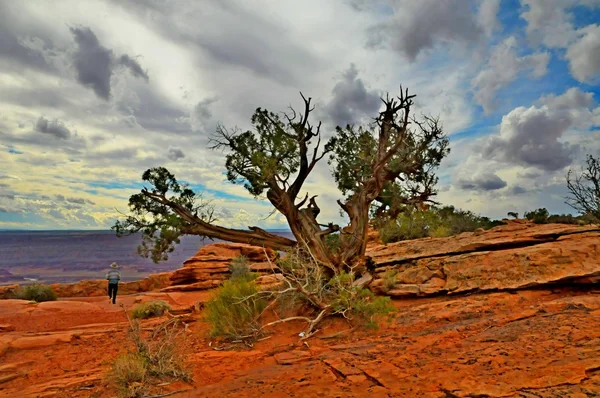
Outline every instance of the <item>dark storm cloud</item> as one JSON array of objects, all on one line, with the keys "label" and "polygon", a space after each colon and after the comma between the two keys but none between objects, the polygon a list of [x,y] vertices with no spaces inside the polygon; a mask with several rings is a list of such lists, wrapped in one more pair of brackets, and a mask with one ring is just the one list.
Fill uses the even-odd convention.
[{"label": "dark storm cloud", "polygon": [[435,0],[394,0],[390,2],[396,12],[386,21],[370,27],[367,47],[374,47],[389,46],[414,61],[419,54],[424,50],[432,48],[439,42],[455,42],[470,43],[478,41],[484,34],[482,27],[477,22],[477,18],[473,8],[474,2],[465,0],[447,0],[443,1]]},{"label": "dark storm cloud", "polygon": [[460,188],[466,190],[489,191],[501,189],[507,186],[507,183],[494,173],[492,172],[484,172],[467,178],[463,177],[458,179],[457,183]]},{"label": "dark storm cloud", "polygon": [[76,70],[78,82],[85,86],[92,88],[98,97],[108,100],[110,96],[110,79],[113,72],[113,55],[112,51],[102,46],[93,31],[87,27],[69,28],[78,47],[73,56],[73,62]]},{"label": "dark storm cloud", "polygon": [[176,161],[180,159],[185,158],[185,154],[184,153],[181,149],[172,147],[168,149],[168,158],[173,161]]},{"label": "dark storm cloud", "polygon": [[509,189],[509,193],[513,195],[519,195],[527,192],[527,189],[519,185],[512,185]]},{"label": "dark storm cloud", "polygon": [[333,97],[330,102],[326,105],[325,110],[334,124],[342,126],[359,122],[362,117],[376,117],[381,103],[380,96],[376,91],[367,89],[362,79],[358,78],[358,71],[355,65],[351,64],[347,71],[343,75],[342,80],[335,85],[332,91]]},{"label": "dark storm cloud", "polygon": [[72,28],[70,30],[77,45],[77,49],[73,54],[73,62],[76,72],[76,76],[79,83],[92,89],[98,97],[108,101],[111,94],[111,78],[117,66],[126,67],[134,77],[138,77],[148,81],[149,79],[147,72],[143,70],[139,63],[133,58],[125,54],[121,55],[117,60],[112,50],[102,46],[94,32],[88,27],[81,26]]},{"label": "dark storm cloud", "polygon": [[35,24],[28,33],[20,29],[16,21],[19,21],[18,14],[22,12],[18,6],[18,2],[12,2],[6,1],[0,3],[0,65],[4,64],[9,67],[14,68],[28,68],[35,69],[47,72],[56,73],[56,69],[47,62],[42,52],[25,44],[25,40],[32,37],[36,37],[44,43],[44,47],[48,48],[52,47],[52,43],[46,39],[42,31]]},{"label": "dark storm cloud", "polygon": [[143,78],[147,82],[149,81],[149,77],[146,70],[145,72],[138,62],[134,59],[125,54],[119,57],[118,63],[123,66],[127,67],[133,76]]},{"label": "dark storm cloud", "polygon": [[35,126],[35,131],[40,133],[52,135],[60,139],[69,139],[71,136],[71,132],[63,123],[58,120],[50,121],[44,118],[45,117],[40,117],[37,122]]}]

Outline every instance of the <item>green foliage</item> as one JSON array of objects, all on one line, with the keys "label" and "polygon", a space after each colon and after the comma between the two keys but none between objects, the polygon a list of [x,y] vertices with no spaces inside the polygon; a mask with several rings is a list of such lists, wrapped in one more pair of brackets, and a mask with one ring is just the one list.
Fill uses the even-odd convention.
[{"label": "green foliage", "polygon": [[57,301],[57,294],[50,286],[41,284],[31,284],[33,285],[22,286],[16,291],[14,296],[18,299],[34,301],[38,302],[53,301]]},{"label": "green foliage", "polygon": [[142,243],[138,248],[138,254],[146,258],[151,258],[155,263],[168,260],[169,253],[173,252],[176,244],[179,244],[183,228],[190,227],[188,221],[183,220],[166,204],[161,202],[158,198],[163,198],[195,214],[202,220],[206,222],[213,222],[213,209],[209,202],[203,202],[201,196],[194,193],[187,184],[180,184],[173,174],[163,167],[149,169],[143,173],[142,180],[152,185],[149,190],[145,188],[139,193],[131,196],[128,204],[130,212],[123,221],[119,220],[111,229],[115,231],[118,237],[139,233],[142,233]]},{"label": "green foliage", "polygon": [[397,280],[398,270],[392,269],[391,270],[387,270],[383,275],[383,285],[382,287],[384,292],[386,292],[386,293],[394,288],[396,284]]},{"label": "green foliage", "polygon": [[456,235],[465,232],[471,232],[480,228],[488,229],[505,223],[498,221],[493,221],[486,217],[478,216],[469,211],[458,210],[451,206],[440,207],[432,207],[426,211],[408,208],[394,220],[387,221],[383,225],[376,222],[381,238],[384,243],[388,243],[406,240],[428,237],[443,237]]},{"label": "green foliage", "polygon": [[246,257],[242,255],[232,259],[232,261],[228,267],[231,274],[231,278],[235,278],[239,277],[246,278],[250,271],[249,262]]},{"label": "green foliage", "polygon": [[533,211],[527,212],[524,213],[524,217],[529,220],[532,221],[537,224],[543,224],[547,223],[549,215],[548,209],[544,208],[540,208],[538,209]]},{"label": "green foliage", "polygon": [[[388,145],[394,145],[397,141],[402,140],[402,144],[396,154],[390,159],[386,169],[390,176],[394,176],[393,180],[386,182],[381,193],[375,200],[378,204],[377,209],[379,213],[390,212],[396,215],[399,208],[405,204],[425,200],[436,194],[434,187],[438,180],[434,173],[444,157],[450,152],[448,140],[443,132],[438,120],[424,116],[424,121],[414,123],[415,128],[408,130],[405,135],[393,128]],[[344,128],[337,126],[335,138],[329,143],[332,153],[329,163],[332,167],[333,175],[338,187],[343,194],[350,196],[373,177],[373,167],[378,155],[378,133],[372,129],[360,127],[357,129],[349,125]]]},{"label": "green foliage", "polygon": [[143,357],[137,354],[131,353],[119,355],[113,363],[107,377],[117,388],[117,397],[128,398],[137,398],[145,396],[149,387],[147,377],[146,363]]},{"label": "green foliage", "polygon": [[578,216],[574,216],[570,214],[550,214],[546,208],[540,208],[539,209],[524,213],[525,218],[537,224],[542,224],[557,223],[562,224],[583,225],[594,224],[599,221],[589,214],[585,214]]},{"label": "green foliage", "polygon": [[151,301],[140,304],[132,310],[132,317],[135,319],[146,319],[151,317],[155,317],[163,315],[166,311],[171,309],[170,305],[164,301],[160,300],[156,301]]},{"label": "green foliage", "polygon": [[258,319],[265,308],[267,304],[266,300],[258,295],[258,289],[254,281],[257,275],[250,273],[246,273],[232,278],[224,282],[222,286],[216,291],[206,305],[206,320],[212,325],[211,336],[216,337],[223,337],[227,339],[234,340],[253,337],[260,328],[260,324]]},{"label": "green foliage", "polygon": [[330,290],[329,294],[330,298],[330,304],[333,308],[334,314],[341,314],[346,318],[358,325],[375,329],[378,327],[377,320],[382,317],[387,317],[390,321],[396,312],[389,297],[377,296],[368,289],[359,287],[353,285],[355,278],[354,274],[342,271],[328,281],[327,286]]}]

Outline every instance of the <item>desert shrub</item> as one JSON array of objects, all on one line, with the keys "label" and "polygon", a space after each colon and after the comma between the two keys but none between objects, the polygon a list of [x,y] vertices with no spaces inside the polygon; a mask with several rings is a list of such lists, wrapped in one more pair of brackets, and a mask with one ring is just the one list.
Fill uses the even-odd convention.
[{"label": "desert shrub", "polygon": [[148,389],[146,364],[143,357],[134,353],[127,353],[116,358],[112,365],[107,377],[116,387],[118,396],[125,398],[136,398],[144,396]]},{"label": "desert shrub", "polygon": [[191,382],[191,376],[184,366],[186,345],[184,339],[186,330],[181,328],[181,322],[176,318],[169,320],[156,327],[147,337],[143,337],[138,320],[128,317],[130,323],[128,336],[135,348],[132,352],[117,357],[107,375],[109,382],[115,385],[119,396],[124,397],[139,397],[146,396],[150,389],[166,381],[170,382],[180,380],[187,382]]},{"label": "desert shrub", "polygon": [[14,296],[18,299],[34,301],[38,302],[53,301],[57,300],[57,294],[50,286],[41,284],[31,284],[33,285],[22,286],[15,292]]},{"label": "desert shrub", "polygon": [[588,214],[577,216],[569,214],[549,214],[548,210],[544,208],[541,208],[534,211],[526,212],[525,217],[530,220],[537,224],[556,223],[560,224],[583,225],[594,224],[598,222],[592,215]]},{"label": "desert shrub", "polygon": [[367,288],[354,286],[355,278],[354,274],[342,271],[329,280],[327,284],[330,290],[329,295],[329,304],[333,310],[333,314],[340,314],[357,325],[369,328],[378,328],[377,319],[386,316],[390,319],[395,312],[395,308],[391,304],[391,299],[386,296],[377,296]]},{"label": "desert shrub", "polygon": [[447,237],[452,235],[450,227],[445,225],[439,225],[428,232],[428,236],[435,238]]},{"label": "desert shrub", "polygon": [[390,270],[387,270],[383,275],[383,283],[382,288],[385,293],[386,291],[386,293],[394,288],[397,281],[397,277],[398,271],[394,269]]},{"label": "desert shrub", "polygon": [[388,297],[377,297],[369,290],[356,283],[354,272],[336,271],[332,277],[327,278],[323,269],[313,257],[296,249],[278,262],[285,280],[282,290],[271,293],[276,301],[284,300],[290,300],[290,294],[297,306],[303,303],[309,304],[315,311],[313,315],[284,318],[264,326],[268,326],[290,320],[305,320],[308,324],[303,336],[309,336],[323,318],[330,316],[343,316],[356,326],[376,328],[378,318],[385,316],[392,317],[395,311]]},{"label": "desert shrub", "polygon": [[525,212],[524,217],[525,215],[525,218],[537,224],[544,224],[548,222],[549,214],[548,210],[545,208],[540,208],[538,209],[533,211]]},{"label": "desert shrub", "polygon": [[166,311],[172,309],[165,301],[159,300],[157,301],[151,301],[137,305],[132,311],[132,317],[135,319],[144,319],[163,315]]},{"label": "desert shrub", "polygon": [[266,300],[258,295],[258,289],[254,281],[256,275],[248,272],[225,281],[221,287],[216,291],[211,299],[206,303],[206,319],[212,325],[211,336],[216,337],[223,337],[227,339],[235,340],[245,338],[254,334],[261,328],[258,319],[267,304]]},{"label": "desert shrub", "polygon": [[451,206],[439,207],[432,207],[427,210],[419,210],[407,209],[394,220],[389,220],[386,222],[374,222],[375,226],[380,226],[379,230],[381,238],[384,243],[388,243],[406,240],[428,237],[444,237],[456,235],[465,232],[472,232],[480,228],[489,229],[499,225],[504,225],[504,222],[490,220],[489,218],[476,215],[470,211],[458,210]]},{"label": "desert shrub", "polygon": [[250,271],[249,261],[246,256],[241,255],[232,259],[232,260],[228,267],[232,278],[245,275],[251,272]]},{"label": "desert shrub", "polygon": [[508,212],[507,215],[509,217],[513,217],[514,219],[518,219],[518,213],[516,212]]}]

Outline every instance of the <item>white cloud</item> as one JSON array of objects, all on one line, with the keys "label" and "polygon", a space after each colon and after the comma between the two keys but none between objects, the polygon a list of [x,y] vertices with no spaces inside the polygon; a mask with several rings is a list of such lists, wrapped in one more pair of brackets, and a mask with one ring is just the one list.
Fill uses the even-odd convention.
[{"label": "white cloud", "polygon": [[518,57],[516,51],[517,45],[517,41],[515,37],[511,36],[493,48],[487,64],[472,81],[475,91],[475,98],[487,114],[491,113],[495,108],[495,96],[500,89],[516,79],[522,72],[529,71],[532,77],[538,78],[547,73],[547,67],[550,57],[550,53],[536,53],[529,55]]},{"label": "white cloud", "polygon": [[593,80],[600,75],[600,26],[595,24],[577,30],[578,38],[567,48],[566,57],[569,61],[569,65],[571,73],[576,79],[582,82],[588,82]]},{"label": "white cloud", "polygon": [[540,43],[550,48],[566,49],[566,58],[569,62],[569,66],[572,76],[581,82],[587,82],[594,81],[600,74],[600,26],[593,24],[579,28],[575,26],[572,8],[576,6],[594,8],[600,7],[600,0],[521,0],[524,10],[521,15],[527,22],[526,32],[533,43]]}]

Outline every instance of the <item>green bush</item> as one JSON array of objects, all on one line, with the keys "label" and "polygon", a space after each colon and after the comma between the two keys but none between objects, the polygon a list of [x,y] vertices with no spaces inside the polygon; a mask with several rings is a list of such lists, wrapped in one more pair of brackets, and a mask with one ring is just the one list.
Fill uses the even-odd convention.
[{"label": "green bush", "polygon": [[116,386],[118,396],[125,398],[134,398],[143,397],[148,390],[148,385],[146,364],[144,358],[137,354],[129,353],[118,356],[112,365],[107,378]]},{"label": "green bush", "polygon": [[257,295],[258,289],[254,281],[257,275],[250,273],[237,276],[225,281],[222,286],[216,291],[211,299],[206,303],[206,319],[212,325],[211,336],[216,337],[222,337],[233,340],[241,339],[253,336],[260,329],[259,318],[267,304],[266,300]]},{"label": "green bush", "polygon": [[239,276],[243,276],[250,273],[250,268],[248,259],[244,255],[233,258],[228,267],[231,273],[231,277],[234,278]]},{"label": "green bush", "polygon": [[38,302],[53,301],[57,300],[57,294],[50,286],[41,284],[31,284],[33,285],[22,286],[17,290],[15,294],[15,298],[25,300],[35,301]]},{"label": "green bush", "polygon": [[159,300],[157,301],[150,301],[139,305],[135,307],[132,311],[132,317],[135,319],[144,319],[163,315],[166,311],[172,309],[165,301]]},{"label": "green bush", "polygon": [[374,329],[378,328],[377,319],[383,317],[387,317],[390,321],[395,313],[395,309],[391,303],[390,297],[384,296],[377,296],[367,288],[362,288],[352,285],[355,279],[353,274],[342,271],[331,279],[327,285],[330,289],[330,303],[335,313],[342,315],[357,325]]},{"label": "green bush", "polygon": [[398,270],[393,269],[391,270],[387,270],[383,275],[383,283],[382,287],[383,291],[387,293],[387,292],[391,290],[395,287],[397,280],[397,278]]},{"label": "green bush", "polygon": [[[444,237],[456,235],[465,232],[472,232],[480,228],[487,229],[504,224],[504,222],[498,221],[493,221],[486,217],[478,216],[469,211],[458,210],[451,206],[440,207],[442,208],[432,207],[426,211],[407,209],[394,220],[390,220],[384,223],[379,230],[382,241],[386,243],[429,237]],[[381,225],[382,223],[376,220],[374,225]]]},{"label": "green bush", "polygon": [[540,208],[538,209],[533,211],[527,212],[524,213],[525,218],[537,224],[544,224],[548,222],[549,214],[548,210],[545,208]]},{"label": "green bush", "polygon": [[543,208],[539,208],[539,209],[525,213],[525,218],[537,224],[555,223],[562,224],[581,225],[585,225],[597,223],[597,221],[594,217],[590,215],[586,215],[574,216],[570,214],[550,214],[547,209]]}]

